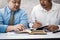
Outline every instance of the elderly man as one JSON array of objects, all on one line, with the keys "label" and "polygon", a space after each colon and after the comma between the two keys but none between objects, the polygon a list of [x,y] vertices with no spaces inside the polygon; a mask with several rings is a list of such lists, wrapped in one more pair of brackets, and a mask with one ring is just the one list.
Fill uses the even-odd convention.
[{"label": "elderly man", "polygon": [[30,27],[35,28],[37,28],[43,26],[47,26],[46,29],[48,29],[50,31],[55,31],[59,29],[60,19],[60,13],[59,4],[57,4],[53,2],[51,1],[53,0],[39,0],[40,4],[34,7],[31,14],[31,20]]},{"label": "elderly man", "polygon": [[27,28],[28,28],[27,15],[25,11],[21,9],[20,8],[21,0],[8,0],[8,6],[7,4],[4,8],[0,9],[0,31],[1,33],[13,31],[21,31]]}]

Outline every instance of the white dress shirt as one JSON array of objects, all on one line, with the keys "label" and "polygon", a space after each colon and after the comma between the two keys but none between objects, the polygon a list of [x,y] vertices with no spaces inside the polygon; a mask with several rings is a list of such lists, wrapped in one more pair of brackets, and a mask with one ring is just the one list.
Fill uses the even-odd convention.
[{"label": "white dress shirt", "polygon": [[51,10],[48,11],[42,8],[42,6],[40,4],[34,7],[31,14],[31,16],[30,20],[31,18],[29,26],[32,27],[33,23],[33,21],[34,23],[36,19],[37,21],[42,23],[43,26],[50,25],[48,24],[54,25],[58,25],[59,27],[60,21],[60,7],[59,9],[60,5],[59,7],[60,4],[55,4],[57,3],[52,2],[52,6]]}]

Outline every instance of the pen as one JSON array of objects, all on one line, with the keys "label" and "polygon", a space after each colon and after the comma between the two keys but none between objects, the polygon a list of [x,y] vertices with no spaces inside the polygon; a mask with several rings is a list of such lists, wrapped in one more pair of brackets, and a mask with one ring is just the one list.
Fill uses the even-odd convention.
[{"label": "pen", "polygon": [[58,31],[54,31],[53,33],[57,33],[60,32],[60,30],[56,30]]}]

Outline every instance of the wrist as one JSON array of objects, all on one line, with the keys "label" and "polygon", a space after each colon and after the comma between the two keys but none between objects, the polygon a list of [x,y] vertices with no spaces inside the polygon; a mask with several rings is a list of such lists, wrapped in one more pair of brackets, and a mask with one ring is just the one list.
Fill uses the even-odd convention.
[{"label": "wrist", "polygon": [[9,32],[14,30],[14,26],[8,26],[6,32]]}]

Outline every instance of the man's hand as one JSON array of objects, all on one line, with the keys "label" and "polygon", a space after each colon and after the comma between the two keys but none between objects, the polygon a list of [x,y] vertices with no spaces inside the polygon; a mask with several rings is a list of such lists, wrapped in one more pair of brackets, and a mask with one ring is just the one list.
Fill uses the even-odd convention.
[{"label": "man's hand", "polygon": [[19,24],[18,24],[14,26],[8,26],[6,30],[6,32],[9,32],[13,30],[16,31],[21,31],[25,29],[24,26],[25,25]]},{"label": "man's hand", "polygon": [[34,22],[32,28],[37,28],[43,25],[41,23],[36,21],[35,24]]},{"label": "man's hand", "polygon": [[24,26],[25,25],[19,24],[17,26],[16,24],[14,30],[17,31],[23,31],[25,29]]},{"label": "man's hand", "polygon": [[58,30],[60,28],[58,26],[54,25],[48,25],[48,27],[46,27],[48,30],[52,32]]}]

